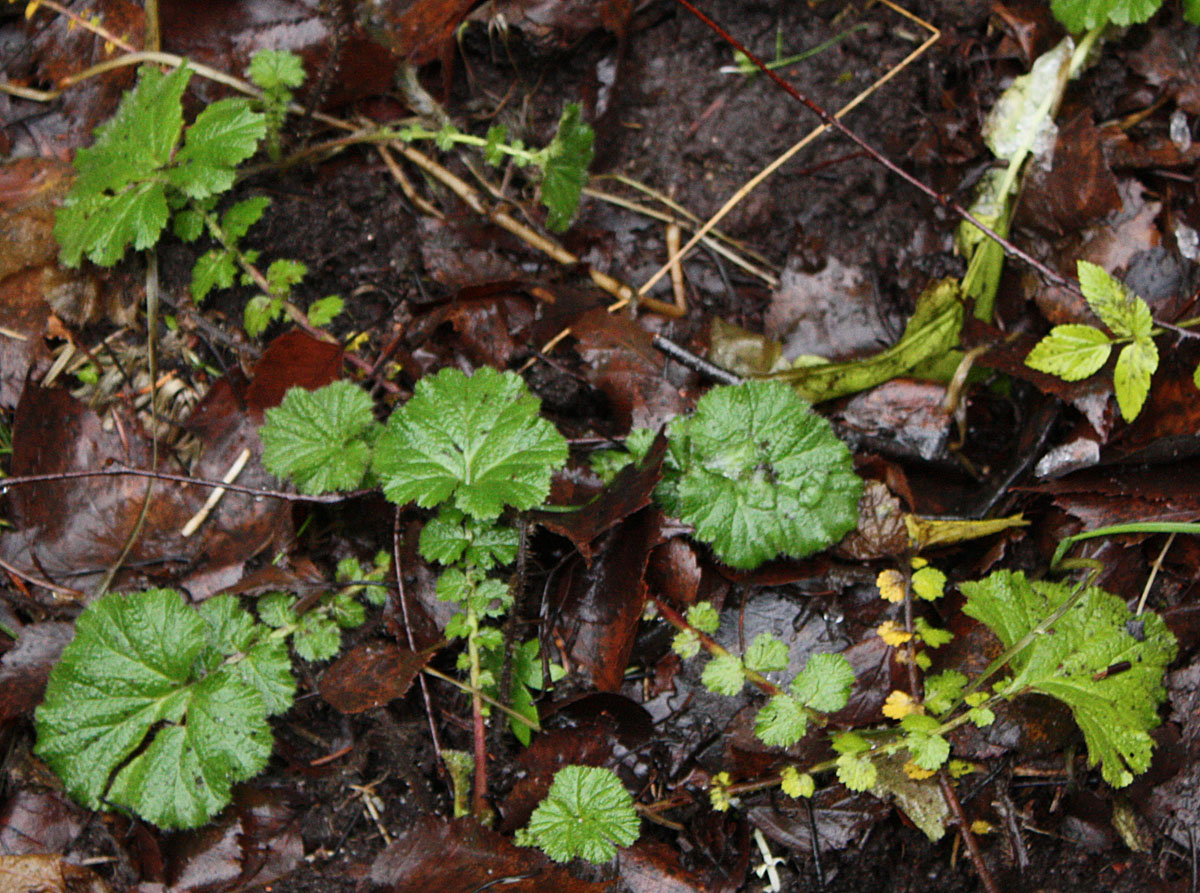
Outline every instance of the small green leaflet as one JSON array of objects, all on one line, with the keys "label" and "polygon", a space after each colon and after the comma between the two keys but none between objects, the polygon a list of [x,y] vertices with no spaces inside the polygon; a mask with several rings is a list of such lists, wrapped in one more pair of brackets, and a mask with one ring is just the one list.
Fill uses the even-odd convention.
[{"label": "small green leaflet", "polygon": [[[1164,698],[1163,675],[1176,653],[1176,641],[1159,616],[1149,611],[1134,618],[1119,597],[1091,586],[1054,626],[1052,634],[1038,635],[1010,661],[1014,677],[999,690],[1009,696],[1035,691],[1055,697],[1069,706],[1085,737],[1092,766],[1101,761],[1103,778],[1115,787],[1122,787],[1149,767],[1153,742],[1148,732],[1159,724],[1157,708]],[[980,581],[964,583],[960,587],[967,599],[963,611],[988,626],[1007,648],[1022,640],[1072,596],[1073,588],[1062,584],[1028,581],[1023,574],[999,571]],[[1131,668],[1120,673],[1106,674],[1108,667],[1127,662]]]},{"label": "small green leaflet", "polygon": [[806,732],[808,715],[803,706],[791,694],[774,695],[756,716],[755,733],[767,746],[780,747],[790,747],[804,737]]},{"label": "small green leaflet", "polygon": [[275,90],[281,88],[295,88],[300,86],[306,78],[301,58],[295,54],[287,51],[258,50],[253,56],[246,73],[255,84],[265,90]]},{"label": "small green leaflet", "polygon": [[344,310],[344,301],[339,295],[329,295],[310,304],[307,311],[307,315],[310,323],[315,326],[325,326]]},{"label": "small green leaflet", "polygon": [[[106,595],[89,606],[77,620],[75,637],[50,674],[44,703],[36,710],[38,740],[35,751],[60,776],[71,795],[93,810],[107,804],[128,808],[162,828],[190,828],[204,823],[229,802],[232,784],[252,777],[265,767],[272,748],[267,706],[257,684],[247,682],[235,663],[223,661],[223,650],[237,642],[250,645],[252,628],[226,604],[206,616],[188,606],[174,590],[151,590],[143,593]],[[286,699],[275,666],[259,668],[277,694],[276,708]]]},{"label": "small green leaflet", "polygon": [[911,713],[902,718],[900,725],[905,731],[904,741],[916,765],[924,770],[933,771],[941,767],[949,757],[950,749],[949,742],[937,732],[941,724],[931,716],[918,713]]},{"label": "small green leaflet", "polygon": [[418,381],[412,398],[392,414],[376,445],[374,463],[388,500],[401,505],[414,501],[423,508],[450,501],[467,515],[484,520],[497,518],[506,505],[523,510],[542,504],[549,492],[551,473],[566,462],[568,444],[551,423],[539,417],[540,401],[530,393],[521,377],[484,366],[470,377],[451,367]]},{"label": "small green leaflet", "polygon": [[599,767],[567,766],[557,772],[546,797],[532,814],[528,827],[517,839],[520,844],[537,846],[553,860],[563,862],[579,857],[595,863],[605,862],[615,856],[617,846],[629,846],[637,839],[640,823],[632,798],[613,771]]},{"label": "small green leaflet", "polygon": [[945,714],[962,695],[968,681],[965,675],[957,671],[949,670],[938,674],[927,676],[925,680],[923,704],[934,715]]},{"label": "small green leaflet", "polygon": [[854,754],[843,754],[836,759],[837,775],[839,781],[851,791],[858,792],[867,791],[875,784],[877,777],[877,770],[870,757]]},{"label": "small green leaflet", "polygon": [[731,654],[723,654],[715,657],[706,664],[701,676],[702,683],[712,692],[728,696],[733,696],[739,693],[744,683],[745,677],[745,670],[741,659]]},{"label": "small green leaflet", "polygon": [[1076,263],[1081,290],[1090,307],[1102,321],[1116,336],[1124,338],[1149,338],[1153,327],[1153,320],[1148,306],[1144,300],[1131,292],[1128,288],[1097,265],[1081,260]]},{"label": "small green leaflet", "polygon": [[811,657],[791,685],[792,694],[809,709],[824,713],[832,713],[846,707],[855,678],[854,669],[844,655],[823,653]]},{"label": "small green leaflet", "polygon": [[217,101],[204,109],[187,130],[183,146],[166,172],[168,181],[188,198],[201,199],[227,191],[233,186],[237,166],[255,153],[260,140],[266,135],[266,120],[263,115],[251,110],[246,99],[231,98]]},{"label": "small green leaflet", "polygon": [[[1122,26],[1148,21],[1160,7],[1163,0],[1052,0],[1051,9],[1056,18],[1072,33],[1088,31],[1106,23]],[[1189,19],[1196,23],[1200,16],[1195,0],[1186,0],[1191,9],[1187,11]]]},{"label": "small green leaflet", "polygon": [[802,773],[793,766],[785,766],[781,771],[781,789],[789,796],[796,798],[808,798],[812,796],[815,790],[815,781],[809,773]]},{"label": "small green leaflet", "polygon": [[290,477],[302,493],[313,494],[358,487],[370,460],[369,438],[375,425],[371,397],[351,382],[337,381],[315,391],[298,388],[290,389],[279,406],[266,410],[266,422],[258,431],[263,444],[263,465],[280,478]]},{"label": "small green leaflet", "polygon": [[470,519],[457,509],[443,507],[423,528],[419,540],[419,552],[428,561],[449,565],[462,559],[466,564],[486,571],[497,565],[505,565],[515,560],[519,542],[519,533],[510,526]]},{"label": "small green leaflet", "polygon": [[1127,421],[1132,421],[1139,415],[1149,392],[1152,375],[1158,366],[1159,358],[1156,344],[1147,337],[1126,345],[1119,353],[1113,375],[1114,389],[1122,416]]},{"label": "small green leaflet", "polygon": [[833,432],[832,427],[786,384],[776,381],[752,381],[741,385],[713,388],[698,401],[694,415],[671,423],[668,461],[664,463],[664,481],[656,493],[666,509],[694,526],[696,538],[711,544],[717,557],[734,568],[752,568],[777,556],[806,557],[836,542],[855,527],[862,482],[854,473],[850,452]]},{"label": "small green leaflet", "polygon": [[711,601],[701,601],[687,609],[686,618],[689,624],[701,632],[711,634],[715,633],[719,625],[719,614],[714,607]]},{"label": "small green leaflet", "polygon": [[578,207],[593,156],[594,131],[582,120],[579,105],[572,103],[565,107],[555,136],[549,145],[535,156],[543,170],[542,201],[549,211],[546,224],[552,232],[562,232],[567,229]]},{"label": "small green leaflet", "polygon": [[770,633],[762,633],[757,636],[744,655],[744,663],[748,669],[761,673],[785,670],[788,665],[788,650],[786,644]]},{"label": "small green leaflet", "polygon": [[245,658],[232,664],[242,679],[259,692],[270,715],[281,714],[293,703],[296,687],[285,640],[263,636],[263,629],[238,603],[236,598],[230,595],[220,595],[208,599],[197,608],[199,614],[210,626],[209,634],[212,645],[227,659],[240,655]]},{"label": "small green leaflet", "polygon": [[1094,326],[1079,324],[1056,325],[1048,335],[1038,342],[1026,357],[1026,365],[1038,371],[1058,377],[1066,381],[1078,381],[1093,375],[1103,367],[1111,352],[1112,340],[1102,331]]}]

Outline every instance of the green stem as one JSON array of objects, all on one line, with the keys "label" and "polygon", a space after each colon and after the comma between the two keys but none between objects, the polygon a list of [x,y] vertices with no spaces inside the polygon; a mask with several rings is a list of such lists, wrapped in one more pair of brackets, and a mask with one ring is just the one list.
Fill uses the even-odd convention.
[{"label": "green stem", "polygon": [[475,781],[473,793],[472,810],[477,820],[484,823],[488,812],[486,797],[488,784],[487,779],[487,758],[484,719],[480,694],[481,684],[481,662],[478,644],[479,623],[477,613],[468,598],[467,608],[469,675],[472,692],[473,735],[475,764]]},{"label": "green stem", "polygon": [[1076,542],[1102,536],[1148,533],[1169,533],[1200,534],[1200,522],[1133,522],[1125,524],[1112,525],[1066,537],[1060,542],[1051,560],[1051,569],[1058,569],[1066,553]]}]

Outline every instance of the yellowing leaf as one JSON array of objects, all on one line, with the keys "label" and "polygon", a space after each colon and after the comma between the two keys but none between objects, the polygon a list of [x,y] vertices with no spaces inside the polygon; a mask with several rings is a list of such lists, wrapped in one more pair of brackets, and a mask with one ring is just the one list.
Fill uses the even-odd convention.
[{"label": "yellowing leaf", "polygon": [[898,647],[912,639],[912,634],[905,631],[894,621],[889,620],[882,623],[876,630],[877,635],[884,639],[885,643],[891,647]]},{"label": "yellowing leaf", "polygon": [[883,715],[889,718],[898,720],[912,713],[923,712],[923,708],[906,692],[899,690],[894,690],[888,696],[882,709]]},{"label": "yellowing leaf", "polygon": [[936,774],[936,770],[930,770],[922,768],[911,760],[904,762],[903,769],[906,775],[911,779],[919,781],[929,778]]},{"label": "yellowing leaf", "polygon": [[894,569],[884,569],[877,576],[876,584],[882,598],[887,601],[894,603],[902,603],[905,596],[905,581],[902,573]]},{"label": "yellowing leaf", "polygon": [[1158,365],[1159,360],[1157,348],[1152,340],[1146,338],[1137,340],[1125,346],[1119,354],[1114,371],[1114,389],[1122,416],[1128,422],[1133,421],[1141,411],[1150,388],[1151,378]]}]

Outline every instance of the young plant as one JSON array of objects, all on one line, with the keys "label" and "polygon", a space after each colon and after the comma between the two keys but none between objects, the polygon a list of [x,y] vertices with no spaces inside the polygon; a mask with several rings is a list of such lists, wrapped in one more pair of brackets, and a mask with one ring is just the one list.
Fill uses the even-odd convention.
[{"label": "young plant", "polygon": [[495,125],[489,129],[485,138],[464,133],[449,123],[435,131],[416,125],[403,128],[397,135],[404,141],[432,140],[441,151],[447,151],[455,145],[466,145],[482,149],[486,162],[497,167],[510,158],[519,168],[535,168],[541,172],[541,201],[548,211],[546,226],[553,232],[564,232],[578,208],[593,153],[594,133],[591,127],[582,120],[579,105],[570,102],[563,111],[555,136],[547,146],[540,150],[530,150],[519,140],[508,142],[507,128],[503,125]]},{"label": "young plant", "polygon": [[[713,388],[698,401],[694,414],[674,420],[668,429],[669,447],[656,497],[666,512],[694,526],[696,538],[711,545],[716,556],[731,567],[752,568],[779,556],[804,558],[835,543],[855,527],[862,482],[854,473],[852,456],[824,418],[786,384],[775,381],[752,381],[741,385]],[[621,466],[644,456],[654,436],[644,429],[632,431],[626,443],[627,456],[606,451],[592,458],[598,473],[610,480]]]},{"label": "young plant", "polygon": [[[1153,339],[1154,323],[1147,303],[1097,265],[1079,260],[1077,268],[1081,289],[1089,306],[1111,332],[1086,324],[1058,324],[1031,350],[1025,361],[1031,368],[1070,381],[1076,381],[1092,376],[1106,364],[1114,345],[1124,344],[1118,356],[1113,375],[1114,389],[1121,412],[1126,421],[1133,421],[1141,411],[1149,391],[1151,378],[1158,366],[1159,354]],[[1200,369],[1197,369],[1197,386],[1200,387]]]},{"label": "young plant", "polygon": [[[194,264],[190,292],[198,304],[216,287],[229,288],[237,281],[258,286],[262,292],[246,307],[245,328],[254,337],[284,312],[292,288],[304,277],[307,268],[297,261],[282,259],[272,262],[264,275],[256,266],[259,253],[240,249],[238,242],[261,217],[270,203],[264,196],[240,201],[218,216],[216,203],[235,183],[238,166],[253,156],[264,137],[277,153],[279,133],[291,94],[290,90],[304,81],[300,58],[288,52],[259,51],[252,59],[248,74],[263,91],[262,101],[232,97],[210,104],[184,129],[182,98],[193,73],[186,63],[166,75],[150,65],[139,69],[137,86],[124,96],[116,114],[96,130],[94,144],[75,153],[76,180],[56,218],[55,234],[60,246],[60,262],[77,267],[84,256],[101,266],[113,266],[131,246],[140,251],[157,245],[169,221],[176,236],[190,243],[206,233],[221,246],[202,255]],[[340,309],[340,299],[333,297],[317,303],[317,314],[327,320]]]},{"label": "young plant", "polygon": [[555,861],[565,862],[577,857],[596,863],[606,862],[616,855],[616,847],[632,845],[638,837],[640,823],[632,798],[615,773],[608,769],[583,766],[567,766],[557,772],[546,797],[533,812],[527,827],[517,832],[516,841],[521,846],[536,846]]},{"label": "young plant", "polygon": [[[102,597],[85,609],[76,622],[75,637],[51,672],[44,700],[36,712],[37,740],[35,750],[63,780],[68,792],[89,809],[112,808],[128,810],[163,828],[180,829],[203,825],[230,802],[232,785],[257,775],[266,765],[274,742],[267,718],[285,712],[292,704],[296,688],[287,641],[304,660],[330,658],[340,648],[340,629],[360,625],[366,615],[354,596],[360,591],[377,605],[374,591],[355,582],[322,598],[314,609],[297,617],[289,595],[268,595],[258,602],[259,623],[230,595],[216,596],[193,608],[175,590],[161,589]],[[365,578],[357,560],[339,564],[339,578],[357,581]],[[388,567],[384,558],[366,578],[383,576]]]}]

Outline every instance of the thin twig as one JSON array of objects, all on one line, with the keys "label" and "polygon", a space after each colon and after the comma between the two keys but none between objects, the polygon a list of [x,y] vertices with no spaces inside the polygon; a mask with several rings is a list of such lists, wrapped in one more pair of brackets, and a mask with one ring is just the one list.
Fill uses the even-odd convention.
[{"label": "thin twig", "polygon": [[999,889],[983,858],[974,834],[971,830],[965,813],[944,768],[938,771],[939,784],[944,798],[959,826],[959,833],[986,893],[999,893]]}]

